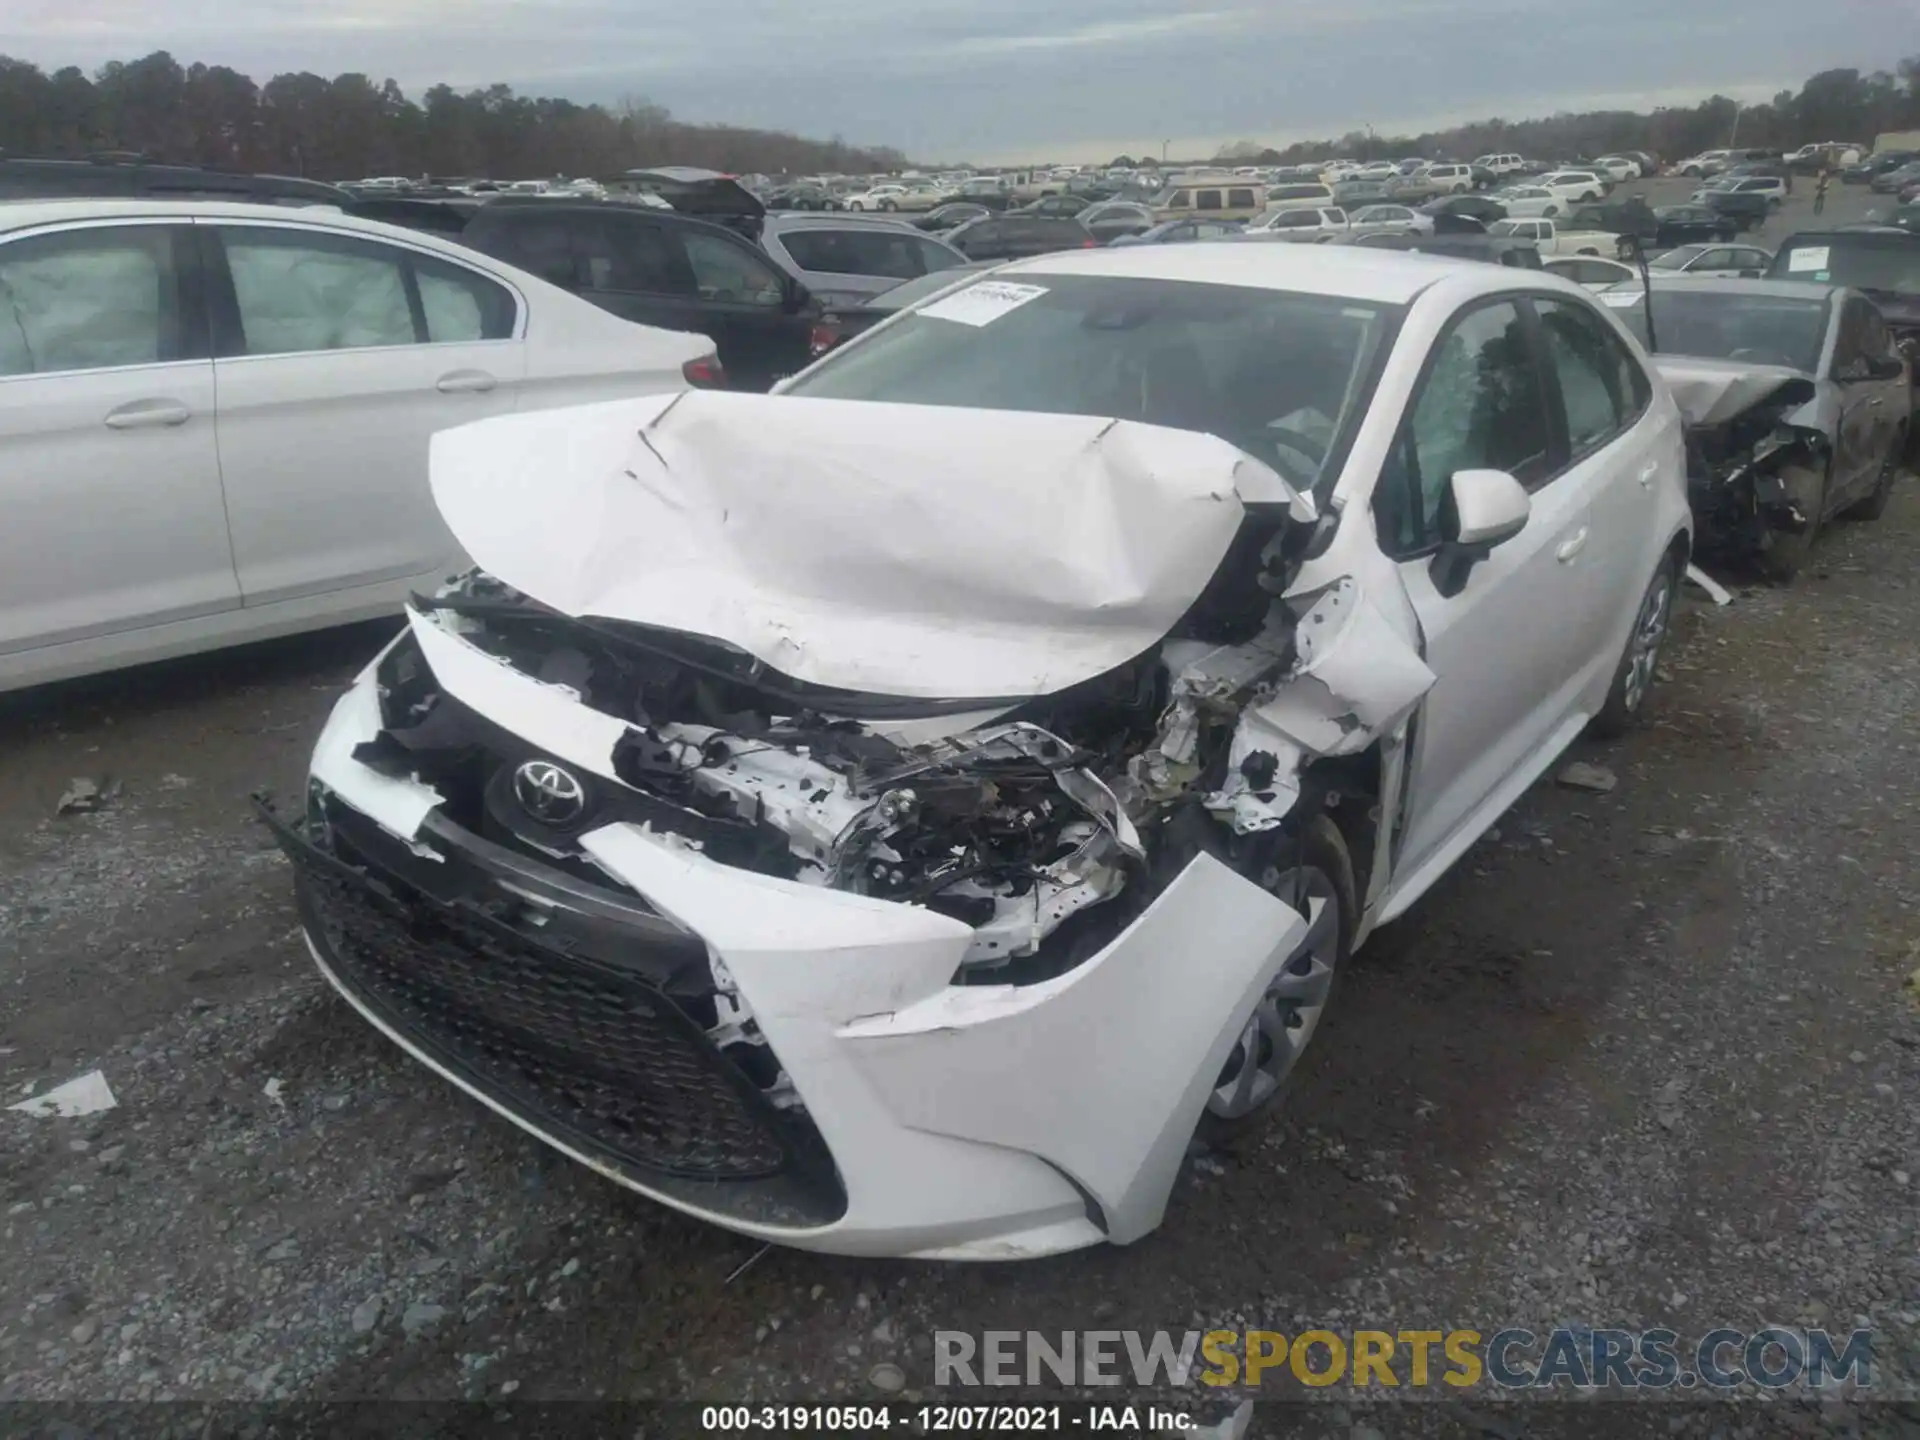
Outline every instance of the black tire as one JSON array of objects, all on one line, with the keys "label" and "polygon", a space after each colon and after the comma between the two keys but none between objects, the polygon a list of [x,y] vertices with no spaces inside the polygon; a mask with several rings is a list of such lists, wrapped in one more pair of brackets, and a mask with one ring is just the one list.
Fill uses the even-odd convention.
[{"label": "black tire", "polygon": [[[1617,738],[1635,727],[1645,712],[1647,695],[1651,692],[1660,652],[1666,638],[1684,567],[1680,557],[1670,552],[1653,574],[1637,608],[1635,621],[1612,678],[1604,704],[1589,724],[1589,731],[1600,738]],[[1640,644],[1649,637],[1650,625],[1651,650],[1644,650]],[[1657,615],[1649,612],[1657,604]],[[1636,662],[1641,667],[1636,677]]]},{"label": "black tire", "polygon": [[[1324,877],[1339,909],[1337,953],[1330,984],[1321,1005],[1323,1013],[1332,1003],[1351,952],[1359,914],[1358,899],[1351,856],[1343,834],[1329,816],[1322,814],[1309,821],[1296,840],[1283,839],[1280,832],[1266,832],[1272,839],[1266,844],[1290,846],[1284,865],[1317,872]],[[1196,1130],[1197,1138],[1210,1148],[1229,1148],[1265,1128],[1279,1113],[1300,1074],[1314,1052],[1310,1042],[1272,1094],[1250,1112],[1229,1118],[1204,1109]],[[1253,858],[1248,866],[1265,863]],[[1291,956],[1282,971],[1295,962]]]},{"label": "black tire", "polygon": [[897,210],[897,205],[892,201],[884,198],[880,203],[878,208],[884,212],[891,212]]},{"label": "black tire", "polygon": [[1768,545],[1758,556],[1759,568],[1768,579],[1779,584],[1790,584],[1802,569],[1811,552],[1819,533],[1826,500],[1828,475],[1799,465],[1783,468],[1782,477],[1803,512],[1812,517],[1806,528],[1799,532],[1778,530],[1770,532]]},{"label": "black tire", "polygon": [[1880,519],[1888,507],[1898,472],[1907,447],[1907,437],[1903,430],[1896,438],[1883,460],[1882,468],[1873,491],[1841,512],[1839,518],[1851,521],[1868,522]]},{"label": "black tire", "polygon": [[1544,218],[1553,218],[1559,214],[1558,206],[1550,205],[1542,212]]}]

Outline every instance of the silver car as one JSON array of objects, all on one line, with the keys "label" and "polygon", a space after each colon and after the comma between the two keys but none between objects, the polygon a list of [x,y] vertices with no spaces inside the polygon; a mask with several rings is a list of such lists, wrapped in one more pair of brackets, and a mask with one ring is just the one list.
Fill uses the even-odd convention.
[{"label": "silver car", "polygon": [[908,221],[833,213],[772,213],[767,216],[761,236],[762,247],[774,262],[803,282],[826,306],[856,305],[907,280],[966,264],[969,258],[946,242],[918,231]]},{"label": "silver car", "polygon": [[1283,206],[1269,211],[1248,225],[1239,239],[1291,243],[1324,243],[1346,237],[1351,229],[1345,209],[1335,206],[1295,205]]}]

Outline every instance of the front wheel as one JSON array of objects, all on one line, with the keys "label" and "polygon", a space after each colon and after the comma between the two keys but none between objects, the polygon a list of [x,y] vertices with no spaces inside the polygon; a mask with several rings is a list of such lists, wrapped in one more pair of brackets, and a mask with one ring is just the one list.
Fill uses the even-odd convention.
[{"label": "front wheel", "polygon": [[1659,656],[1670,626],[1673,603],[1682,570],[1681,562],[1671,554],[1662,560],[1644,593],[1625,648],[1602,707],[1589,726],[1601,738],[1617,738],[1638,724],[1656,673]]},{"label": "front wheel", "polygon": [[879,205],[879,209],[884,212],[890,212],[894,211],[898,208],[894,201],[888,200],[882,200]]},{"label": "front wheel", "polygon": [[1768,532],[1768,544],[1758,557],[1759,568],[1772,581],[1783,584],[1792,582],[1807,561],[1819,532],[1827,495],[1827,477],[1824,472],[1803,466],[1783,467],[1781,477],[1798,510],[1808,519],[1805,527],[1800,531],[1776,530]]},{"label": "front wheel", "polygon": [[1542,211],[1544,218],[1554,218],[1560,213],[1557,206],[1549,205]]},{"label": "front wheel", "polygon": [[1875,521],[1882,517],[1889,505],[1896,477],[1908,444],[1904,432],[1896,437],[1885,458],[1874,491],[1841,513],[1841,518],[1853,521]]},{"label": "front wheel", "polygon": [[1225,1146],[1261,1128],[1277,1114],[1326,1008],[1340,970],[1351,949],[1358,908],[1351,856],[1339,828],[1322,814],[1308,824],[1295,842],[1274,831],[1248,838],[1248,844],[1270,846],[1264,857],[1249,859],[1247,875],[1307,917],[1308,926],[1291,953],[1276,970],[1215,1081],[1197,1128],[1199,1139],[1212,1146]]},{"label": "front wheel", "polygon": [[849,210],[856,212],[864,211],[864,202],[858,200],[850,201],[848,206]]}]

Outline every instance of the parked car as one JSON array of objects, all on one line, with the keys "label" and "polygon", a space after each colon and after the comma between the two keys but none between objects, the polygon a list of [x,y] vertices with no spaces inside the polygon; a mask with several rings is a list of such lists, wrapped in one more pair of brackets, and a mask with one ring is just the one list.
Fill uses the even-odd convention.
[{"label": "parked car", "polygon": [[[1868,295],[1876,304],[1903,354],[1920,365],[1920,236],[1896,226],[1870,229],[1842,229],[1796,233],[1781,244],[1766,275],[1771,279],[1801,280],[1844,285]],[[1910,435],[1920,435],[1919,417],[1909,428]]]},{"label": "parked car", "polygon": [[1387,181],[1376,179],[1349,178],[1335,181],[1330,187],[1334,203],[1346,208],[1350,208],[1365,204],[1387,202],[1390,198],[1390,187]]},{"label": "parked car", "polygon": [[[454,236],[434,222],[414,227],[497,257],[630,321],[707,335],[716,346],[730,387],[764,390],[805,363],[808,335],[821,309],[802,283],[782,271],[764,251],[731,229],[672,211],[593,199],[500,196],[477,206]],[[782,215],[780,224],[808,217]]]},{"label": "parked car", "polygon": [[1529,241],[1539,249],[1544,259],[1560,256],[1582,255],[1615,258],[1630,251],[1628,244],[1617,233],[1596,229],[1561,229],[1557,220],[1540,219],[1512,219],[1496,222],[1488,228],[1490,235]]},{"label": "parked car", "polygon": [[1786,182],[1777,176],[1742,175],[1738,176],[1728,174],[1694,192],[1691,198],[1692,203],[1715,207],[1721,198],[1730,194],[1764,196],[1771,208],[1778,208],[1784,201],[1786,194]]},{"label": "parked car", "polygon": [[1380,233],[1431,232],[1433,218],[1405,205],[1384,204],[1364,207],[1349,214],[1350,228],[1354,235]]},{"label": "parked car", "polygon": [[1152,209],[1157,221],[1186,218],[1190,215],[1201,218],[1251,220],[1264,212],[1266,187],[1255,182],[1210,179],[1174,185],[1154,199]]},{"label": "parked car", "polygon": [[1553,190],[1534,184],[1514,185],[1495,192],[1491,198],[1505,209],[1507,218],[1555,217],[1566,212],[1574,203]]},{"label": "parked car", "polygon": [[1605,155],[1597,158],[1593,163],[1593,169],[1613,182],[1617,183],[1639,178],[1641,173],[1638,162],[1623,155]]},{"label": "parked car", "polygon": [[957,201],[944,204],[931,211],[913,217],[909,223],[915,228],[928,233],[943,233],[969,220],[983,218],[994,213],[985,207],[970,201]]},{"label": "parked car", "polygon": [[0,491],[9,520],[0,529],[0,690],[396,612],[407,593],[460,560],[427,492],[427,445],[433,431],[485,416],[711,384],[719,380],[711,339],[627,323],[512,267],[445,240],[324,210],[213,202],[73,200],[0,204]]},{"label": "parked car", "polygon": [[1718,174],[1731,163],[1731,152],[1727,150],[1709,150],[1679,162],[1675,167],[1675,173],[1692,178],[1706,178]]},{"label": "parked car", "polygon": [[1300,205],[1296,203],[1283,206],[1270,211],[1245,227],[1239,238],[1298,243],[1323,243],[1344,237],[1351,229],[1347,213],[1342,208],[1330,206]]},{"label": "parked car", "polygon": [[1911,161],[1875,176],[1868,182],[1873,193],[1899,195],[1909,188],[1920,184],[1920,159]]},{"label": "parked car", "polygon": [[1902,150],[1888,150],[1868,157],[1857,164],[1844,169],[1841,174],[1842,181],[1849,184],[1860,183],[1869,184],[1880,176],[1902,167],[1920,158],[1920,154]]},{"label": "parked car", "polygon": [[1514,153],[1498,153],[1480,156],[1471,163],[1475,166],[1489,170],[1495,177],[1503,178],[1523,172],[1525,164],[1523,157]]},{"label": "parked car", "polygon": [[[544,200],[588,201],[619,196],[644,198],[648,204],[663,205],[681,214],[724,226],[752,241],[757,241],[766,212],[765,204],[733,175],[694,166],[639,167],[605,179],[598,196],[571,193],[538,197]],[[524,201],[535,197],[510,195],[502,197]]]},{"label": "parked car", "polygon": [[[1391,266],[1340,247],[1111,248],[1033,259],[934,297],[825,356],[777,397],[709,395],[462,428],[436,442],[434,480],[448,523],[481,568],[427,599],[331,714],[303,794],[263,816],[291,860],[301,924],[323,976],[403,1049],[608,1180],[759,1240],[847,1254],[1002,1260],[1140,1239],[1158,1226],[1196,1128],[1217,1144],[1270,1120],[1323,1018],[1337,974],[1378,925],[1408,911],[1587,725],[1618,732],[1643,713],[1690,542],[1679,412],[1624,333],[1579,289],[1538,275],[1411,256]],[[1124,545],[1063,546],[1070,534],[1118,536]],[[634,475],[609,504],[608,467]]]},{"label": "parked car", "polygon": [[1651,248],[1666,248],[1706,240],[1732,241],[1739,232],[1741,226],[1732,218],[1703,204],[1654,207],[1655,231]]},{"label": "parked car", "polygon": [[1539,177],[1532,185],[1550,192],[1564,203],[1580,203],[1600,200],[1608,191],[1609,183],[1595,172],[1578,170],[1559,170]]},{"label": "parked car", "polygon": [[1150,206],[1130,201],[1103,201],[1081,211],[1075,218],[1100,242],[1109,243],[1123,236],[1140,234],[1154,227],[1154,217]]},{"label": "parked car", "polygon": [[1590,255],[1555,256],[1543,259],[1543,269],[1591,290],[1603,291],[1625,282],[1640,283],[1639,271],[1625,262]]},{"label": "parked car", "polygon": [[818,185],[792,185],[777,188],[767,193],[763,202],[769,211],[843,211],[846,207],[844,202],[830,191]]},{"label": "parked car", "polygon": [[0,149],[0,200],[91,198],[216,199],[297,207],[316,205],[348,206],[356,197],[345,188],[302,178],[252,174],[194,166],[158,164],[141,155],[109,152],[82,159],[53,159],[12,156]]},{"label": "parked car", "polygon": [[769,215],[761,242],[766,252],[781,268],[804,284],[823,308],[855,303],[922,275],[965,265],[967,257],[938,238],[921,233],[904,221],[846,215]]},{"label": "parked car", "polygon": [[1098,247],[1102,243],[1075,218],[1008,214],[963,223],[944,237],[947,243],[971,260],[1006,260],[1024,258],[1060,250]]},{"label": "parked car", "polygon": [[1244,230],[1244,222],[1191,219],[1162,222],[1143,232],[1133,235],[1123,235],[1110,242],[1114,248],[1142,244],[1170,244],[1219,239],[1239,234]]},{"label": "parked car", "polygon": [[1432,233],[1410,231],[1379,231],[1349,236],[1344,243],[1351,246],[1373,249],[1394,250],[1539,271],[1543,268],[1539,251],[1533,243],[1484,233]]},{"label": "parked car", "polygon": [[1757,246],[1698,243],[1674,247],[1649,260],[1651,272],[1666,275],[1730,275],[1757,278],[1763,276],[1772,263],[1773,253]]},{"label": "parked car", "polygon": [[[1791,281],[1708,278],[1690,282],[1659,278],[1652,291],[1655,358],[1692,428],[1691,498],[1703,547],[1750,556],[1775,580],[1790,580],[1804,564],[1822,525],[1841,514],[1871,520],[1884,513],[1905,446],[1912,409],[1912,375],[1878,309],[1866,295],[1839,286]],[[1638,291],[1620,290],[1603,298],[1645,341],[1647,298]]]},{"label": "parked car", "polygon": [[1781,202],[1771,193],[1764,190],[1735,187],[1726,190],[1706,192],[1705,205],[1734,223],[1742,233],[1764,225]]},{"label": "parked car", "polygon": [[1075,217],[1092,206],[1095,202],[1084,194],[1062,193],[1043,197],[1005,211],[1010,215],[1026,215],[1064,218]]},{"label": "parked car", "polygon": [[914,186],[901,183],[883,183],[847,197],[845,204],[849,211],[918,212],[932,210],[949,198],[946,192],[931,186]]},{"label": "parked car", "polygon": [[1305,202],[1334,203],[1334,188],[1319,181],[1293,182],[1269,185],[1265,192],[1265,201],[1268,208],[1291,202]]},{"label": "parked car", "polygon": [[1495,198],[1481,195],[1463,194],[1444,197],[1430,201],[1420,207],[1422,212],[1431,216],[1463,216],[1487,225],[1495,221],[1508,218],[1509,212],[1506,204]]}]

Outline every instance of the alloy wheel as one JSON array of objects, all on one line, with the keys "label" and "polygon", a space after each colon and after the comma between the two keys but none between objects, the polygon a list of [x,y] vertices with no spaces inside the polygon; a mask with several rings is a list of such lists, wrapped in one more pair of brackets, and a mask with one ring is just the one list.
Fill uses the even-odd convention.
[{"label": "alloy wheel", "polygon": [[1670,567],[1663,567],[1649,587],[1635,620],[1628,653],[1627,670],[1623,680],[1622,697],[1628,711],[1637,712],[1653,680],[1660,652],[1669,624],[1673,590],[1673,574]]},{"label": "alloy wheel", "polygon": [[1307,915],[1309,926],[1294,950],[1275,973],[1226,1062],[1207,1101],[1207,1113],[1224,1120],[1237,1120],[1261,1108],[1281,1090],[1307,1047],[1324,1012],[1340,954],[1341,932],[1340,904],[1332,880],[1316,866],[1269,872],[1260,877],[1262,885]]}]

